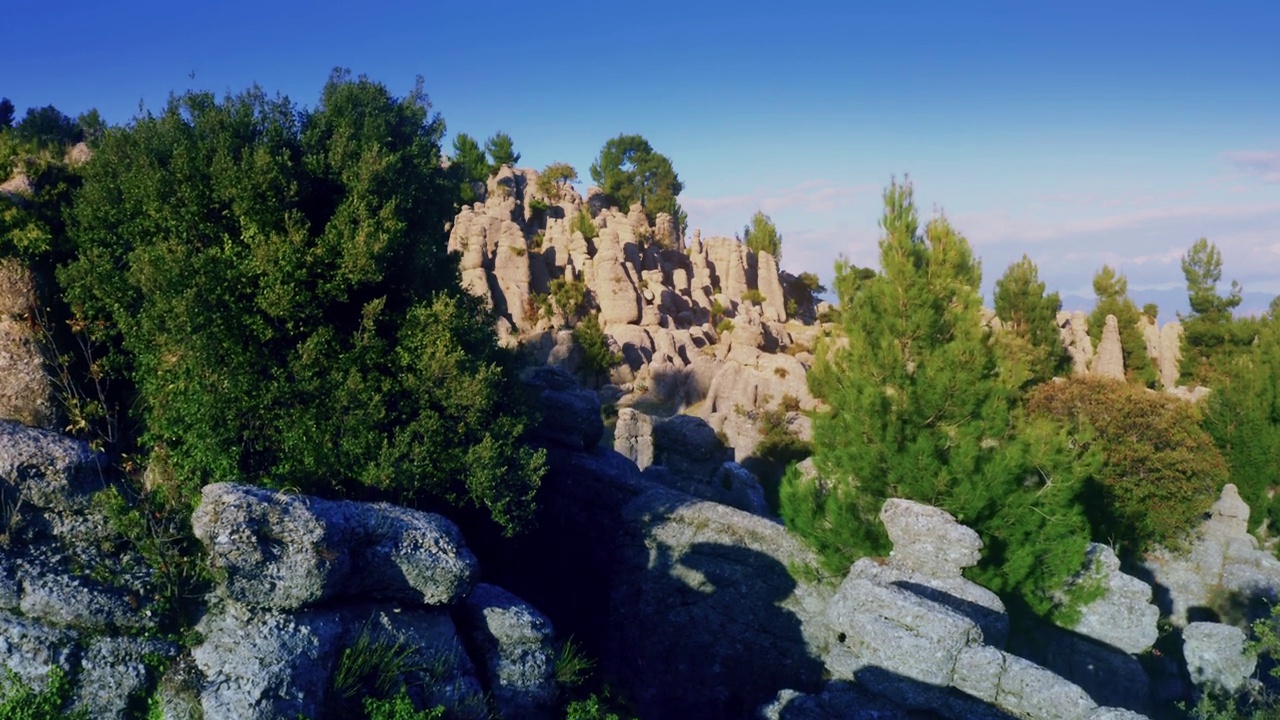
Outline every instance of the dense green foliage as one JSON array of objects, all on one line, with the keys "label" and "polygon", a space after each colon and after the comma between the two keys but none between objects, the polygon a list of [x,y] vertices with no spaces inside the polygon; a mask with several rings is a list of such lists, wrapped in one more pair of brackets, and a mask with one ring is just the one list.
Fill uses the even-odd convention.
[{"label": "dense green foliage", "polygon": [[0,129],[4,129],[11,128],[13,124],[15,115],[15,107],[10,99],[6,97],[0,99]]},{"label": "dense green foliage", "polygon": [[1122,346],[1126,377],[1131,381],[1151,388],[1156,382],[1156,370],[1146,351],[1145,340],[1138,324],[1142,316],[1135,304],[1128,296],[1127,278],[1105,265],[1094,275],[1093,284],[1097,300],[1089,319],[1090,335],[1096,345],[1101,339],[1107,315],[1116,316]]},{"label": "dense green foliage", "polygon": [[1201,427],[1198,407],[1168,394],[1149,392],[1139,386],[1098,378],[1074,378],[1069,381],[1039,385],[1027,396],[1030,413],[1050,418],[1072,429],[1077,438],[1086,428],[1093,437],[1080,444],[1099,448],[1104,460],[1085,497],[1096,540],[1109,543],[1125,555],[1136,556],[1155,545],[1178,543],[1200,520],[1227,481],[1227,467],[1209,435]]},{"label": "dense green foliage", "polygon": [[780,264],[781,260],[781,251],[782,237],[770,217],[761,211],[757,211],[743,230],[742,241],[748,248],[756,252],[769,252]]},{"label": "dense green foliage", "polygon": [[1020,260],[1011,264],[995,285],[994,301],[996,315],[1002,320],[1006,332],[995,338],[999,352],[1002,371],[1010,375],[1010,380],[1018,386],[1041,382],[1057,375],[1065,370],[1068,358],[1060,339],[1055,317],[1062,305],[1057,292],[1045,294],[1045,284],[1039,280],[1037,266],[1024,254]]},{"label": "dense green foliage", "polygon": [[84,136],[79,124],[52,105],[39,108],[29,108],[22,120],[13,127],[14,133],[21,142],[31,143],[41,149],[55,149],[60,151],[68,145],[81,141]]},{"label": "dense green foliage", "polygon": [[1077,497],[1084,479],[1096,465],[1096,457],[1072,446],[1066,432],[1048,422],[1023,420],[1016,411],[1013,389],[997,372],[995,357],[981,320],[980,269],[965,239],[940,215],[920,232],[911,186],[894,183],[886,191],[880,246],[882,273],[865,279],[837,266],[837,282],[847,343],[819,349],[809,385],[831,407],[814,420],[815,463],[822,479],[806,479],[789,472],[781,489],[782,515],[789,525],[814,543],[828,568],[841,573],[859,555],[886,553],[889,548],[877,515],[885,498],[902,497],[941,506],[978,531],[989,548],[984,563],[974,574],[995,590],[1018,597],[1036,612],[1047,613],[1054,603],[1050,596],[1083,562],[1090,530]]},{"label": "dense green foliage", "polygon": [[660,213],[669,213],[681,226],[685,226],[685,217],[676,200],[683,187],[669,159],[665,156],[654,151],[649,142],[639,135],[627,135],[623,134],[608,141],[589,170],[593,180],[614,203],[625,210],[637,202],[642,205],[651,221]]},{"label": "dense green foliage", "polygon": [[537,191],[555,203],[560,202],[564,197],[568,188],[578,180],[578,173],[574,167],[565,163],[557,162],[547,166],[538,176],[537,185]]},{"label": "dense green foliage", "polygon": [[489,158],[489,175],[495,174],[504,166],[514,166],[521,159],[521,154],[514,151],[513,139],[504,132],[498,132],[486,140],[485,151]]},{"label": "dense green foliage", "polygon": [[508,532],[517,529],[532,511],[530,500],[544,471],[542,457],[518,443],[526,422],[520,394],[512,385],[509,355],[498,349],[486,311],[458,287],[456,267],[445,251],[444,227],[454,208],[456,186],[439,165],[439,140],[444,128],[420,90],[396,100],[378,83],[335,72],[315,109],[299,113],[288,101],[254,90],[219,101],[205,92],[174,97],[159,115],[147,114],[103,137],[72,211],[72,235],[78,256],[58,274],[69,299],[112,353],[105,367],[134,381],[144,444],[193,501],[200,484],[233,479],[326,494],[481,507]]},{"label": "dense green foliage", "polygon": [[465,133],[460,133],[453,139],[453,151],[450,168],[458,183],[462,204],[473,204],[478,198],[475,188],[476,184],[484,184],[489,176],[489,167],[484,152],[475,139]]}]

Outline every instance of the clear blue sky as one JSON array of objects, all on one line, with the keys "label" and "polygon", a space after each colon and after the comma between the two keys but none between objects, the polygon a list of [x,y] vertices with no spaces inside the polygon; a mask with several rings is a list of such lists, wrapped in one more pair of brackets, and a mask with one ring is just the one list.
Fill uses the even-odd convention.
[{"label": "clear blue sky", "polygon": [[681,202],[703,235],[733,234],[759,206],[772,215],[784,236],[783,268],[829,277],[837,252],[861,264],[875,264],[879,192],[892,175],[911,174],[923,209],[942,207],[983,257],[987,285],[1025,251],[1071,306],[1085,307],[1092,273],[1105,262],[1125,271],[1138,301],[1157,300],[1169,320],[1183,284],[1178,259],[1197,237],[1206,236],[1223,250],[1226,279],[1238,278],[1251,293],[1246,307],[1264,307],[1280,284],[1280,2],[1074,2],[591,3],[335,2],[107,3],[20,1],[6,5],[0,92],[22,108],[51,103],[71,114],[96,106],[110,122],[126,122],[140,107],[159,108],[169,92],[195,88],[237,92],[253,83],[311,105],[331,68],[342,65],[406,93],[418,74],[450,129],[482,138],[500,129],[512,134],[526,166],[569,161],[583,174],[605,140],[620,133],[640,133],[672,160],[686,186]]}]

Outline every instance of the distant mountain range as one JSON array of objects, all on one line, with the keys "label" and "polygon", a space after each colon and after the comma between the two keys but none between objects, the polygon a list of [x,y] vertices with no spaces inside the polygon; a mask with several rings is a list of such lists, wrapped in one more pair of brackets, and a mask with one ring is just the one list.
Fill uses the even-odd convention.
[{"label": "distant mountain range", "polygon": [[[1129,293],[1139,307],[1149,303],[1155,303],[1159,310],[1158,321],[1162,324],[1177,319],[1177,313],[1187,314],[1190,310],[1186,289],[1179,288],[1166,290],[1140,290]],[[1270,294],[1259,292],[1244,292],[1242,305],[1236,310],[1236,315],[1259,315],[1267,311],[1273,298]],[[1070,311],[1080,310],[1088,312],[1094,307],[1095,296],[1069,295],[1062,295],[1063,309]]]}]

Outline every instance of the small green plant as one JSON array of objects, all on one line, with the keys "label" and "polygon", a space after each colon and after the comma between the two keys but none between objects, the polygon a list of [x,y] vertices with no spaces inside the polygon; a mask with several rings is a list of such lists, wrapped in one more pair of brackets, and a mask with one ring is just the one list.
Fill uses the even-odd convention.
[{"label": "small green plant", "polygon": [[332,688],[339,703],[351,705],[359,698],[394,698],[397,691],[403,691],[404,675],[418,669],[412,662],[415,648],[400,640],[376,635],[370,620],[363,626],[351,645],[343,651],[332,680]]},{"label": "small green plant", "polygon": [[795,395],[789,394],[784,394],[780,401],[780,408],[786,412],[798,412],[801,408],[800,400]]},{"label": "small green plant", "polygon": [[557,684],[569,688],[577,687],[583,684],[588,678],[596,663],[586,655],[578,644],[570,636],[562,645],[556,659],[555,672],[555,677]]},{"label": "small green plant", "polygon": [[589,241],[594,239],[599,236],[599,231],[585,205],[574,218],[571,224],[571,230],[581,233],[584,238]]},{"label": "small green plant", "polygon": [[383,699],[372,697],[366,697],[363,702],[363,709],[369,720],[443,720],[446,710],[443,706],[422,710],[417,710],[405,687],[401,687],[398,693],[392,697]]},{"label": "small green plant", "polygon": [[0,678],[0,720],[88,720],[88,712],[83,709],[73,712],[67,712],[63,709],[70,702],[72,689],[69,679],[60,667],[54,666],[48,673],[46,687],[40,691],[36,691],[11,670],[6,669],[4,676]]},{"label": "small green plant", "polygon": [[745,302],[753,303],[759,305],[763,305],[765,298],[761,291],[753,289],[743,293],[742,300]]},{"label": "small green plant", "polygon": [[536,317],[540,316],[549,320],[553,318],[554,314],[554,307],[552,303],[552,296],[547,293],[530,293],[528,307],[526,307],[527,314]]},{"label": "small green plant", "polygon": [[510,248],[511,253],[518,257],[522,257],[527,254],[527,250],[525,247],[517,245],[511,245]]},{"label": "small green plant", "polygon": [[718,334],[723,334],[732,331],[734,327],[733,322],[727,318],[722,318],[716,325],[715,329]]},{"label": "small green plant", "polygon": [[548,203],[539,198],[534,198],[529,201],[528,205],[533,214],[536,216],[545,214],[549,209]]},{"label": "small green plant", "polygon": [[591,313],[573,331],[573,337],[576,343],[583,349],[585,356],[584,366],[588,371],[597,376],[604,374],[617,365],[622,361],[622,356],[611,349],[608,340],[599,322],[598,313]]},{"label": "small green plant", "polygon": [[567,317],[576,319],[586,307],[586,285],[582,280],[570,281],[564,278],[558,278],[551,281],[550,289],[556,305]]},{"label": "small green plant", "polygon": [[529,243],[530,250],[535,251],[540,251],[545,241],[545,232],[539,231],[532,238]]},{"label": "small green plant", "polygon": [[798,306],[794,298],[786,298],[785,303],[785,310],[787,318],[796,318],[799,314]]}]

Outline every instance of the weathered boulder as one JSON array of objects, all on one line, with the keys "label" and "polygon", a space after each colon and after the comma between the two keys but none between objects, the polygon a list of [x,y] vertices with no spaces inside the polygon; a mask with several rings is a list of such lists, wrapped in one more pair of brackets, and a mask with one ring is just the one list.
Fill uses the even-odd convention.
[{"label": "weathered boulder", "polygon": [[958,523],[953,516],[941,509],[904,499],[888,499],[883,506],[879,515],[894,548],[890,557],[895,563],[925,575],[939,578],[960,577],[964,568],[976,565],[981,558],[982,541],[975,531]]},{"label": "weathered boulder", "polygon": [[551,365],[527,369],[520,376],[524,384],[531,392],[542,411],[538,422],[530,435],[536,440],[576,450],[588,449],[598,444],[604,432],[600,401],[596,393],[582,388],[566,370]]},{"label": "weathered boulder", "polygon": [[1105,588],[1105,594],[1082,608],[1080,621],[1072,628],[1075,632],[1132,655],[1138,655],[1150,649],[1158,638],[1159,609],[1152,602],[1153,591],[1150,585],[1120,571],[1120,561],[1109,547],[1095,543],[1089,546],[1085,573],[1076,581],[1099,585]]},{"label": "weathered boulder", "polygon": [[1183,629],[1183,652],[1192,682],[1204,689],[1219,689],[1235,692],[1244,686],[1256,669],[1257,657],[1246,649],[1248,639],[1244,631],[1235,626],[1209,622],[1192,622]]},{"label": "weathered boulder", "polygon": [[178,654],[178,646],[164,641],[130,637],[102,636],[89,640],[80,660],[72,709],[84,711],[90,718],[130,718],[138,698],[145,697],[155,679],[153,669],[147,664],[161,658],[172,659]]},{"label": "weathered boulder", "polygon": [[764,297],[763,309],[766,318],[775,322],[782,322],[786,320],[786,299],[780,279],[779,270],[775,259],[769,252],[761,252],[757,254],[759,291]]},{"label": "weathered boulder", "polygon": [[1091,337],[1088,332],[1088,322],[1084,312],[1076,311],[1074,312],[1058,312],[1057,317],[1057,323],[1060,329],[1060,338],[1072,361],[1072,371],[1074,375],[1087,375],[1094,358],[1094,349]]},{"label": "weathered boulder", "polygon": [[1114,315],[1108,315],[1101,339],[1089,370],[1094,375],[1119,380],[1125,380],[1125,371],[1123,353],[1117,320]]},{"label": "weathered boulder", "polygon": [[725,462],[732,459],[731,451],[717,436],[716,431],[701,418],[689,415],[677,415],[654,424],[653,431],[654,464],[662,465],[678,476],[693,479],[707,479],[713,476]]},{"label": "weathered boulder", "polygon": [[312,610],[295,613],[246,608],[235,603],[226,603],[204,617],[197,628],[205,639],[190,652],[197,672],[192,680],[204,720],[272,720],[276,718],[317,717],[343,700],[333,691],[333,675],[346,648],[353,646],[364,633],[367,643],[406,650],[407,684],[418,701],[455,709],[482,706],[482,690],[446,610],[393,608],[372,606],[330,610]]},{"label": "weathered boulder", "polygon": [[633,462],[641,471],[653,465],[654,457],[653,423],[651,416],[631,408],[619,408],[618,415],[614,429],[614,450]]},{"label": "weathered boulder", "polygon": [[790,689],[781,690],[774,700],[759,710],[758,716],[766,720],[910,720],[916,714],[873,694],[856,684],[845,681],[831,681],[826,684],[819,694],[806,694]]},{"label": "weathered boulder", "polygon": [[464,601],[463,608],[468,627],[468,637],[478,656],[484,658],[481,670],[502,718],[528,718],[549,717],[556,701],[557,687],[555,680],[556,651],[552,641],[553,632],[550,621],[538,611],[510,593],[492,585],[480,584]]},{"label": "weathered boulder", "polygon": [[1180,376],[1181,346],[1183,331],[1182,325],[1177,320],[1166,324],[1160,329],[1159,346],[1159,358],[1158,362],[1159,376],[1162,386],[1167,389],[1171,389],[1175,387]]},{"label": "weathered boulder", "polygon": [[337,502],[238,485],[219,483],[204,487],[200,504],[192,515],[193,532],[209,553],[211,567],[227,577],[218,590],[230,599],[249,606],[292,610],[335,598],[360,596],[439,605],[452,604],[471,591],[479,566],[454,524],[439,516],[390,505]]}]

